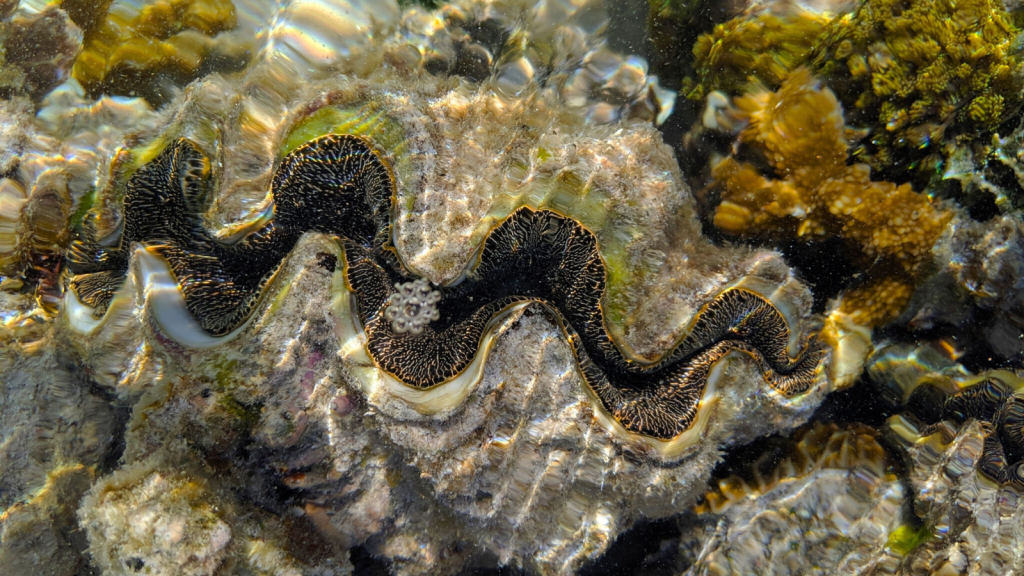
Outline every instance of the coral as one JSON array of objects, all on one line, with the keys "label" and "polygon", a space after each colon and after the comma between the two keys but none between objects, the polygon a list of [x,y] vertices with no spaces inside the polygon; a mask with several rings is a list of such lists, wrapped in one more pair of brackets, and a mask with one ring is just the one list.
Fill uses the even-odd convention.
[{"label": "coral", "polygon": [[395,67],[421,69],[430,74],[459,76],[477,82],[492,76],[502,91],[508,94],[519,94],[535,80],[543,80],[560,91],[562,99],[571,106],[582,108],[590,121],[607,124],[625,118],[653,119],[659,124],[665,121],[673,109],[676,93],[661,87],[657,76],[650,75],[645,59],[612,51],[601,40],[607,21],[603,2],[592,0],[548,5],[541,11],[523,4],[519,7],[529,14],[530,22],[524,26],[514,25],[514,20],[498,18],[473,0],[463,0],[447,5],[436,13],[415,9],[407,11],[402,17],[401,33],[407,42],[389,46],[384,58]]},{"label": "coral", "polygon": [[68,576],[89,573],[85,551],[86,543],[79,530],[75,514],[80,500],[115,445],[123,419],[104,393],[90,386],[89,378],[77,371],[54,338],[51,321],[32,312],[36,305],[30,294],[9,293],[5,288],[0,294],[0,306],[5,311],[0,320],[0,428],[3,440],[0,444],[0,560],[5,572],[13,574],[40,573]]},{"label": "coral", "polygon": [[714,217],[715,226],[731,234],[752,237],[813,241],[838,236],[857,248],[869,279],[845,294],[837,310],[850,315],[855,322],[873,327],[895,318],[910,299],[917,278],[930,261],[931,249],[953,214],[934,206],[927,197],[914,192],[910,186],[871,181],[868,167],[862,164],[848,165],[843,111],[830,89],[821,89],[805,68],[790,74],[777,92],[761,90],[736,99],[737,114],[750,123],[740,134],[740,141],[760,151],[778,178],[763,177],[754,166],[727,157],[712,168],[714,183],[721,191],[721,200]]},{"label": "coral", "polygon": [[809,57],[814,41],[830,20],[822,15],[803,11],[782,16],[767,11],[753,16],[741,16],[718,25],[709,33],[701,35],[692,46],[695,78],[687,78],[681,91],[691,100],[702,101],[711,91],[720,90],[729,95],[740,95],[755,81],[772,90],[777,89],[789,73],[804,64]]},{"label": "coral", "polygon": [[[942,175],[946,189],[935,187],[939,191],[951,191],[955,198],[980,220],[985,220],[995,209],[1004,214],[1024,211],[1024,132],[1024,125],[1018,125],[1014,131],[1007,135],[993,135],[990,142],[970,147],[958,147],[950,158]],[[953,181],[960,186],[948,186]]]},{"label": "coral", "polygon": [[[870,132],[851,153],[857,161],[864,162],[885,177],[927,181],[960,147],[986,142],[1002,123],[1020,108],[1024,76],[1024,61],[1017,38],[1019,32],[1001,0],[864,0],[851,15],[835,19],[817,41],[812,58],[815,72],[827,79],[847,109],[849,123],[870,128]],[[907,169],[920,171],[908,176]]]},{"label": "coral", "polygon": [[1017,360],[1024,357],[1024,345],[1019,337],[1024,328],[1020,313],[1024,310],[1024,294],[1022,262],[1024,251],[1024,221],[1016,214],[997,217],[986,224],[965,220],[955,227],[939,248],[940,261],[947,263],[946,268],[959,287],[970,296],[978,307],[991,312],[992,320],[982,326],[984,337],[1000,357]]},{"label": "coral", "polygon": [[223,517],[234,511],[215,496],[195,473],[167,475],[150,470],[126,470],[107,478],[97,486],[83,505],[83,526],[93,534],[91,555],[105,573],[128,573],[145,568],[150,571],[191,575],[213,574],[227,558],[233,534]]},{"label": "coral", "polygon": [[237,24],[233,0],[163,0],[140,6],[130,0],[64,0],[62,6],[85,32],[84,47],[74,64],[72,75],[90,94],[143,95],[153,103],[163,103],[169,96],[161,84],[169,80],[179,85],[190,81],[206,71],[215,59],[228,60],[239,55],[241,47],[215,42],[216,34],[235,28]]},{"label": "coral", "polygon": [[[78,512],[82,526],[89,536],[89,555],[104,574],[132,575],[136,573],[198,575],[234,573],[298,576],[302,574],[350,574],[352,569],[346,558],[310,565],[296,559],[281,544],[285,528],[280,521],[253,509],[247,509],[234,500],[232,492],[223,488],[209,477],[209,471],[178,459],[173,469],[159,469],[159,458],[152,458],[134,464],[105,477],[95,484],[83,500]],[[323,542],[310,543],[324,547]]]},{"label": "coral", "polygon": [[6,100],[0,110],[5,128],[0,136],[4,151],[0,164],[7,176],[0,183],[0,274],[7,276],[3,289],[20,290],[34,295],[42,312],[52,315],[64,289],[59,276],[64,253],[71,229],[81,226],[85,212],[90,208],[97,188],[103,186],[108,178],[111,158],[127,134],[141,134],[155,123],[156,116],[144,100],[103,98],[87,102],[81,87],[72,80],[53,90],[43,99],[38,114],[31,116],[32,102],[25,98]]},{"label": "coral", "polygon": [[1024,515],[1024,462],[1019,428],[1024,380],[1021,374],[1007,370],[991,370],[974,374],[952,359],[949,343],[935,342],[916,347],[899,343],[881,347],[865,370],[877,394],[893,403],[900,413],[889,418],[886,426],[893,445],[907,455],[908,483],[913,504],[906,524],[920,536],[891,540],[905,573],[992,574],[994,568],[1016,574],[1024,569],[1024,539],[1018,527]]},{"label": "coral", "polygon": [[[0,510],[25,499],[45,484],[49,473],[63,467],[81,465],[92,467],[99,465],[114,441],[118,415],[102,393],[77,380],[66,356],[47,348],[56,345],[51,332],[42,340],[22,341],[15,327],[5,325],[0,328],[0,375],[0,426],[4,431],[4,441],[0,448]],[[47,379],[39,379],[40,374],[49,374]]]}]

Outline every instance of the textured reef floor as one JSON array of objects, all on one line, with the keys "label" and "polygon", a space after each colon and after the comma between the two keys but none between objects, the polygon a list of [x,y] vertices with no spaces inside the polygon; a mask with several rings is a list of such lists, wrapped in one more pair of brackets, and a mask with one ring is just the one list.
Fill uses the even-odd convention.
[{"label": "textured reef floor", "polygon": [[0,0],[0,573],[53,575],[630,574],[1024,574],[1024,152],[1024,8],[1004,0],[455,0],[449,3],[382,0]]}]

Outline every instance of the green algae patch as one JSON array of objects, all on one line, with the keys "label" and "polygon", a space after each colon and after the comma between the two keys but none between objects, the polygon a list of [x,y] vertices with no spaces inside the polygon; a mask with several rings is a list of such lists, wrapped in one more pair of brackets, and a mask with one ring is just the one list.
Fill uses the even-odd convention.
[{"label": "green algae patch", "polygon": [[263,404],[258,402],[250,403],[244,403],[232,395],[228,394],[220,398],[217,403],[218,407],[238,421],[243,429],[248,430],[252,430],[259,422],[262,414]]},{"label": "green algae patch", "polygon": [[213,367],[215,371],[214,380],[218,390],[223,391],[230,388],[234,374],[239,364],[237,359],[222,359],[213,363]]},{"label": "green algae patch", "polygon": [[904,524],[892,532],[889,536],[887,544],[891,549],[902,556],[906,556],[912,552],[920,545],[934,537],[934,535],[928,527],[924,526],[916,528],[908,524]]},{"label": "green algae patch", "polygon": [[286,155],[309,141],[330,134],[366,136],[377,147],[393,156],[406,151],[404,130],[397,122],[391,119],[375,104],[369,103],[358,107],[338,107],[332,106],[321,108],[298,122],[281,144],[279,151],[281,156]]},{"label": "green algae patch", "polygon": [[96,187],[89,190],[90,191],[79,199],[77,207],[70,220],[70,227],[72,230],[80,228],[86,216],[93,207],[96,201],[97,193]]}]

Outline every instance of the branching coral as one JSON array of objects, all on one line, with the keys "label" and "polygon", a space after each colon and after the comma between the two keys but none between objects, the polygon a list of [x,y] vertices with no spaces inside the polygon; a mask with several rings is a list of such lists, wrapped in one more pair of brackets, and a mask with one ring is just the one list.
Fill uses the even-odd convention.
[{"label": "branching coral", "polygon": [[1015,39],[1019,32],[1000,0],[865,0],[854,13],[834,20],[818,40],[813,55],[813,69],[835,89],[848,111],[850,123],[873,128],[868,137],[854,151],[854,156],[887,176],[908,167],[920,169],[920,175],[931,174],[960,146],[985,139],[1019,108],[1024,80],[1024,62]]},{"label": "branching coral", "polygon": [[838,310],[851,316],[856,323],[873,327],[892,319],[905,306],[934,244],[952,215],[935,207],[926,196],[915,193],[910,186],[870,181],[868,165],[846,165],[847,147],[842,109],[830,89],[821,89],[806,68],[790,74],[777,92],[759,90],[735,100],[739,115],[749,122],[739,140],[762,152],[779,179],[765,178],[751,165],[727,157],[713,168],[714,183],[721,189],[722,200],[713,222],[728,233],[752,237],[817,240],[838,235],[859,249],[869,279],[845,294]]},{"label": "branching coral", "polygon": [[[199,74],[214,50],[213,36],[236,26],[235,8],[231,0],[160,0],[141,7],[122,1],[65,0],[62,6],[85,32],[84,47],[73,68],[73,76],[90,92],[128,95],[154,89],[151,81],[159,72],[168,75],[176,81],[187,81]],[[159,99],[158,94],[146,94],[148,99]]]}]

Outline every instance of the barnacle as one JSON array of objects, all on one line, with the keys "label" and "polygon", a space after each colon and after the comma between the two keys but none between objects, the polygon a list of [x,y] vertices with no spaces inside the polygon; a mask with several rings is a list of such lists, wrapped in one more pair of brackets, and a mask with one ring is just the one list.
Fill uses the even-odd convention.
[{"label": "barnacle", "polygon": [[792,73],[777,92],[760,90],[736,99],[737,112],[750,122],[739,138],[762,152],[779,179],[765,178],[751,165],[727,157],[713,167],[714,182],[721,190],[722,201],[713,218],[718,227],[734,235],[780,239],[798,238],[810,241],[839,236],[858,248],[870,279],[845,294],[838,310],[851,316],[855,322],[872,327],[894,318],[905,306],[933,246],[953,214],[934,207],[927,197],[914,192],[910,186],[872,181],[866,164],[848,165],[843,111],[831,90],[820,88],[805,68]]},{"label": "barnacle", "polygon": [[870,134],[852,151],[855,158],[890,178],[900,176],[906,165],[921,171],[911,178],[924,178],[950,158],[957,148],[985,142],[996,129],[1020,107],[1024,73],[1017,28],[1000,0],[865,0],[849,16],[834,19],[817,39],[811,60],[813,70],[828,81],[846,108],[850,124],[872,128]]},{"label": "barnacle", "polygon": [[[101,311],[106,310],[128,268],[128,248],[135,243],[160,243],[151,251],[168,262],[191,314],[213,337],[231,333],[249,317],[266,285],[280,269],[281,261],[306,231],[340,235],[344,246],[346,286],[353,292],[368,351],[376,364],[408,386],[427,390],[454,380],[474,363],[490,326],[509,310],[537,300],[557,310],[585,381],[608,412],[628,431],[668,440],[681,435],[694,421],[709,375],[717,362],[732,351],[748,354],[756,361],[769,384],[787,397],[805,392],[812,384],[821,354],[820,345],[812,339],[801,358],[789,358],[790,330],[784,317],[768,299],[742,287],[727,290],[700,310],[687,336],[658,362],[642,363],[625,356],[608,332],[603,307],[607,273],[595,235],[576,221],[549,210],[517,209],[488,233],[467,279],[434,294],[422,279],[412,280],[390,244],[395,195],[394,176],[388,164],[369,142],[359,137],[327,135],[294,149],[285,158],[272,184],[274,219],[236,244],[225,245],[208,236],[197,213],[190,214],[188,198],[200,193],[209,174],[209,161],[195,146],[182,138],[132,175],[124,201],[124,229],[119,247],[101,247],[91,238],[79,238],[69,255],[71,286],[81,301]],[[407,321],[391,311],[415,305]]]}]

